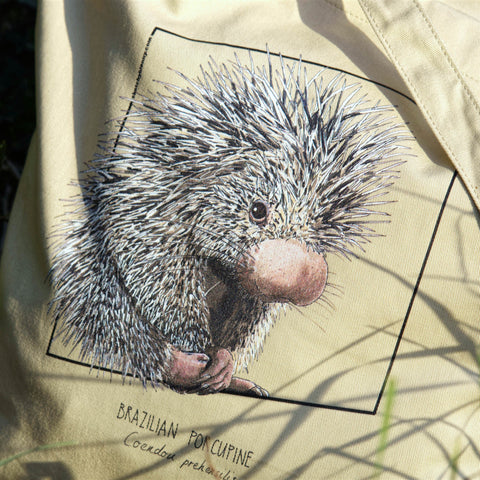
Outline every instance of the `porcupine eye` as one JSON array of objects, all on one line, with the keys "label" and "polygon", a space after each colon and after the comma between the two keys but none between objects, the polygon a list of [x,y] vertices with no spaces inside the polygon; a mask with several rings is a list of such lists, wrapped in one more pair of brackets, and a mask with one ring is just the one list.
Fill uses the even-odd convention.
[{"label": "porcupine eye", "polygon": [[260,200],[256,200],[252,205],[250,209],[249,217],[252,222],[258,225],[262,225],[262,226],[266,224],[268,219],[269,208],[268,204]]}]

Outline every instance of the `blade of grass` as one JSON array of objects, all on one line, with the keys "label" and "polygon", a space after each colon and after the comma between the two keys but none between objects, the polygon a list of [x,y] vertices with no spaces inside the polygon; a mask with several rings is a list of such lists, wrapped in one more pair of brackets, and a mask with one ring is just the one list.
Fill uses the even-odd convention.
[{"label": "blade of grass", "polygon": [[51,449],[77,445],[79,443],[76,441],[68,441],[64,442],[61,442],[44,445],[38,446],[33,448],[16,454],[12,456],[6,458],[0,461],[0,467],[4,466],[14,460],[32,453],[35,452]]},{"label": "blade of grass", "polygon": [[[454,450],[452,454],[449,459],[450,473],[450,479],[455,480],[459,473],[459,459],[463,452],[460,447],[460,440],[457,440]],[[478,378],[478,385],[480,388],[480,345],[476,347],[475,355],[477,363],[479,373]]]},{"label": "blade of grass", "polygon": [[457,441],[454,452],[449,460],[450,464],[450,478],[451,480],[455,480],[456,477],[457,479],[457,473],[459,472],[458,468],[458,464],[459,458],[462,452],[461,451],[460,446]]},{"label": "blade of grass", "polygon": [[396,394],[396,387],[395,382],[392,378],[388,384],[385,396],[385,409],[383,415],[381,428],[379,434],[379,442],[377,450],[377,456],[375,464],[376,468],[376,473],[373,477],[378,479],[383,471],[383,466],[385,451],[388,445],[388,434],[391,423],[391,419],[394,401]]},{"label": "blade of grass", "polygon": [[479,388],[480,386],[480,344],[476,349],[476,357],[478,369],[479,371],[478,382]]}]

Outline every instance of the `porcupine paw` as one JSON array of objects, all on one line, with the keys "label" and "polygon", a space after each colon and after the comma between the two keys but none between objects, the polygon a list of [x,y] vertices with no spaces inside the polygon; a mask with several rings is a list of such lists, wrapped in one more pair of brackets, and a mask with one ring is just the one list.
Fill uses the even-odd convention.
[{"label": "porcupine paw", "polygon": [[229,388],[224,391],[234,393],[240,393],[245,394],[249,396],[256,397],[269,397],[269,392],[263,388],[251,381],[237,377],[233,377],[230,384]]},{"label": "porcupine paw", "polygon": [[231,383],[234,367],[234,362],[231,353],[226,349],[219,348],[217,349],[212,349],[208,351],[210,361],[205,370],[200,377],[200,383],[198,388],[194,392],[201,395],[219,392],[229,387]]},{"label": "porcupine paw", "polygon": [[210,357],[202,353],[186,352],[174,349],[172,352],[172,359],[168,375],[167,382],[169,386],[178,391],[186,393],[193,393],[194,390],[198,388],[201,376],[205,370],[210,359]]}]

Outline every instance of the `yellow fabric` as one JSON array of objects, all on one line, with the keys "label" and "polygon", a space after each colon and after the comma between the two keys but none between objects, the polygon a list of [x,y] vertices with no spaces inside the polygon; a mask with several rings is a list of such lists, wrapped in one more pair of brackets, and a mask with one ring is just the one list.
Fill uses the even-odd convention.
[{"label": "yellow fabric", "polygon": [[[111,479],[189,479],[216,478],[310,479],[410,478],[419,479],[442,478],[480,478],[480,414],[478,301],[480,293],[478,186],[479,182],[477,86],[466,53],[478,49],[474,33],[458,39],[453,32],[468,30],[480,13],[473,2],[455,5],[455,29],[444,28],[443,12],[451,8],[437,2],[323,1],[217,1],[99,2],[94,1],[40,2],[37,29],[37,126],[11,218],[0,268],[0,460],[21,452],[38,449],[0,467],[0,478]],[[156,391],[105,373],[78,364],[78,354],[52,340],[53,323],[47,307],[52,295],[46,277],[52,261],[51,234],[65,208],[64,200],[79,190],[70,184],[95,153],[99,134],[117,127],[104,122],[122,116],[133,93],[158,90],[155,80],[176,82],[175,70],[195,78],[211,56],[217,63],[230,62],[237,53],[243,63],[249,63],[249,48],[257,65],[266,61],[266,44],[271,52],[295,59],[301,55],[310,76],[322,69],[326,81],[343,71],[348,83],[357,83],[372,102],[395,105],[393,120],[407,125],[414,137],[409,154],[389,195],[390,223],[375,227],[383,237],[375,238],[356,259],[328,258],[329,268],[342,293],[330,297],[334,308],[314,306],[288,312],[276,322],[258,359],[245,376],[268,389],[274,401],[231,395],[181,395],[166,389]],[[64,442],[72,445],[37,448]],[[393,379],[394,394],[387,393]]]}]

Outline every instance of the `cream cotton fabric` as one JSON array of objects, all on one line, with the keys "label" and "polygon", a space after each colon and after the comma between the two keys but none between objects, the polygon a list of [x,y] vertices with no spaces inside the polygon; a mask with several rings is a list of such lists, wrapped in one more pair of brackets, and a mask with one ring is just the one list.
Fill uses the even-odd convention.
[{"label": "cream cotton fabric", "polygon": [[[479,152],[478,62],[480,49],[480,6],[475,2],[333,0],[299,1],[65,1],[50,0],[39,3],[37,30],[37,124],[9,226],[1,263],[0,296],[0,459],[34,449],[0,468],[0,478],[105,479],[328,479],[395,478],[421,479],[480,478],[479,301],[480,297]],[[63,200],[79,192],[73,183],[97,150],[98,135],[118,127],[108,120],[122,117],[133,95],[159,90],[156,80],[177,82],[175,70],[195,78],[211,56],[217,63],[229,63],[238,55],[242,63],[249,63],[249,50],[257,65],[265,64],[267,45],[279,69],[277,53],[292,61],[301,57],[310,77],[319,71],[327,81],[341,72],[348,83],[356,83],[373,104],[394,105],[392,119],[412,132],[414,140],[404,142],[411,149],[389,194],[389,223],[378,225],[378,234],[352,261],[328,256],[329,268],[342,291],[329,309],[319,305],[289,311],[277,320],[257,361],[253,362],[245,376],[268,389],[272,399],[258,399],[229,394],[181,395],[167,389],[144,389],[139,382],[123,382],[120,375],[90,369],[56,338],[48,303],[53,296],[46,278],[52,262],[51,234],[66,208]],[[61,443],[66,445],[43,449],[37,447]]]}]

